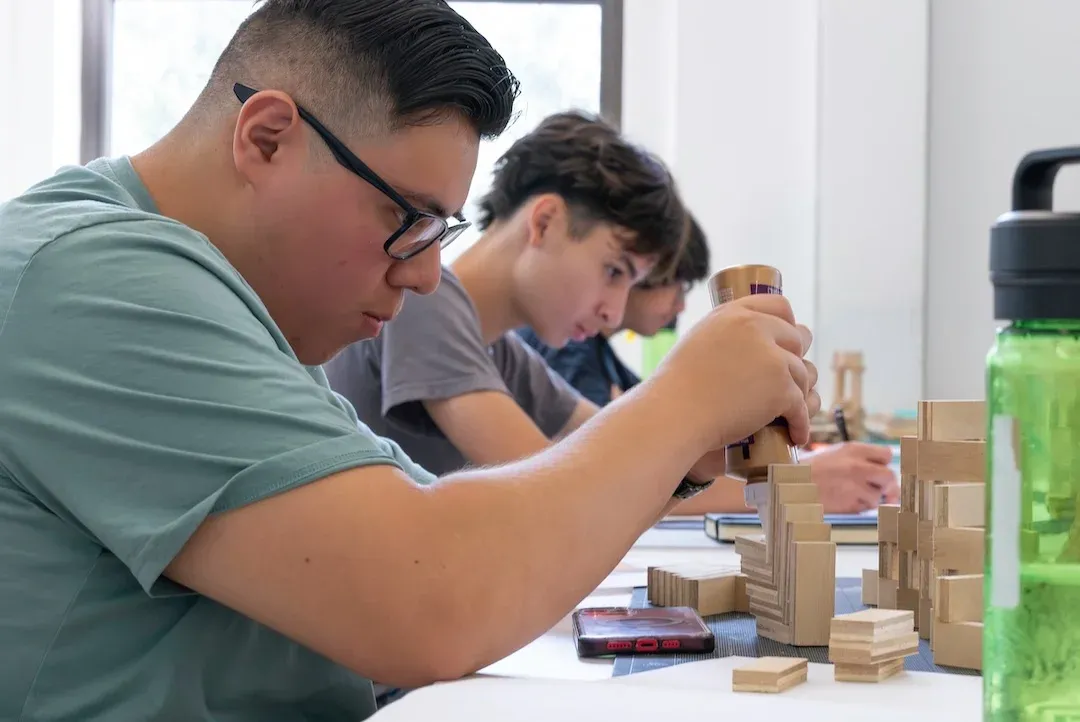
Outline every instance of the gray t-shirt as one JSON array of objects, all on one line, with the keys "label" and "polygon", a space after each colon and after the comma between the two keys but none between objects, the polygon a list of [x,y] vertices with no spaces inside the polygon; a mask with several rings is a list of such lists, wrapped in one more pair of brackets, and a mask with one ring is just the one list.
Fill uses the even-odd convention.
[{"label": "gray t-shirt", "polygon": [[353,466],[397,465],[421,484],[435,480],[359,423],[350,406],[330,389],[321,368],[302,366],[256,293],[204,235],[158,214],[149,194],[126,158],[68,168],[0,207],[0,648],[0,719],[43,722],[148,720],[287,722],[364,719],[375,711],[371,682],[251,620],[166,578],[162,573],[206,517],[238,508]]},{"label": "gray t-shirt", "polygon": [[484,344],[477,310],[458,278],[444,266],[440,286],[428,296],[408,295],[398,316],[386,325],[378,338],[353,344],[324,366],[331,387],[351,402],[359,418],[377,434],[395,440],[410,458],[438,476],[463,468],[469,462],[441,432],[423,407],[422,401],[445,399],[477,391],[496,391],[510,394],[549,439],[559,434],[582,397],[514,333],[506,333],[489,346]]}]

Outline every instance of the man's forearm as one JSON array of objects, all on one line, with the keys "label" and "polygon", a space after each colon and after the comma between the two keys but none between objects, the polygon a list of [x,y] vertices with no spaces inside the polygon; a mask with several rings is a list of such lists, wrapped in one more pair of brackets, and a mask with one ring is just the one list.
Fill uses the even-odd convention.
[{"label": "man's forearm", "polygon": [[701,444],[682,433],[677,411],[659,393],[636,393],[612,405],[564,441],[531,458],[505,467],[454,474],[431,488],[431,527],[442,537],[431,541],[442,546],[443,568],[455,578],[442,580],[449,596],[441,613],[451,613],[464,639],[480,640],[466,666],[479,668],[502,657],[546,631],[596,587],[643,531],[654,523],[681,478],[701,454]]}]

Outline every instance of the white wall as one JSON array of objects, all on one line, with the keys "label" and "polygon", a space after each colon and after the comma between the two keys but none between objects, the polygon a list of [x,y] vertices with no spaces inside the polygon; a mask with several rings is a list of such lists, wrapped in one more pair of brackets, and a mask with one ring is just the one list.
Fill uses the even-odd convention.
[{"label": "white wall", "polygon": [[[926,333],[926,393],[928,397],[983,397],[984,359],[993,342],[992,293],[988,278],[989,229],[998,215],[1009,209],[1012,173],[1023,154],[1039,147],[1080,144],[1080,46],[1075,35],[1080,23],[1080,3],[1064,0],[936,0],[932,3],[931,28],[929,228],[927,233],[928,283]],[[1061,200],[1057,207],[1080,209],[1080,189],[1076,173],[1067,169],[1060,175]]]},{"label": "white wall", "polygon": [[[922,393],[925,229],[928,0],[820,0],[819,7],[817,221],[816,243],[817,257],[815,335],[822,367],[830,362],[833,350],[863,350],[865,366],[865,403],[872,412],[914,409]],[[831,401],[832,373],[820,384],[826,402]]]},{"label": "white wall", "polygon": [[0,200],[11,197],[52,172],[59,166],[79,161],[80,101],[81,4],[78,0],[0,0],[0,94],[5,108],[0,115],[0,189]]},{"label": "white wall", "polygon": [[[920,395],[923,299],[927,0],[663,0],[626,0],[623,116],[625,132],[658,151],[671,163],[687,201],[708,234],[714,268],[757,261],[777,266],[799,318],[816,331],[813,359],[826,369],[835,349],[862,349],[866,357],[865,398],[870,410],[912,408]],[[684,323],[700,318],[710,305],[703,286],[691,295]],[[831,374],[822,373],[821,389],[827,402],[832,396]]]}]

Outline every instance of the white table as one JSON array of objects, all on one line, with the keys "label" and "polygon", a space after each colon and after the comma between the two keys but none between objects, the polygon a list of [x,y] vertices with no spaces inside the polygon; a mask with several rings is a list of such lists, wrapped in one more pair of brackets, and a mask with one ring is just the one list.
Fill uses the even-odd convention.
[{"label": "white table", "polygon": [[[732,544],[720,544],[705,536],[703,529],[675,529],[653,528],[642,535],[613,574],[591,595],[580,603],[579,607],[604,606],[623,606],[628,605],[633,587],[645,586],[647,566],[675,563],[688,560],[705,559],[736,565],[740,562]],[[614,661],[610,659],[584,660],[578,658],[573,642],[570,620],[569,616],[538,639],[510,656],[482,670],[480,675],[527,678],[575,680],[594,680],[611,678]],[[877,546],[842,545],[837,548],[836,577],[860,577],[863,568],[878,568]]]},{"label": "white table", "polygon": [[[809,663],[809,681],[781,695],[739,694],[731,692],[731,670],[746,659],[731,657],[694,662],[612,679],[612,660],[581,661],[576,657],[568,618],[533,643],[470,678],[417,690],[379,712],[375,719],[388,722],[434,718],[450,722],[581,720],[617,719],[626,722],[651,722],[657,719],[690,719],[717,713],[737,719],[789,718],[807,722],[834,722],[838,720],[873,719],[877,722],[979,722],[981,706],[981,677],[907,671],[878,685],[835,682],[831,665]],[[732,544],[716,544],[700,530],[652,529],[640,538],[617,571],[579,606],[626,605],[633,587],[645,585],[645,567],[695,558],[738,563]],[[862,569],[877,567],[877,546],[838,546],[836,577],[860,577]]]}]

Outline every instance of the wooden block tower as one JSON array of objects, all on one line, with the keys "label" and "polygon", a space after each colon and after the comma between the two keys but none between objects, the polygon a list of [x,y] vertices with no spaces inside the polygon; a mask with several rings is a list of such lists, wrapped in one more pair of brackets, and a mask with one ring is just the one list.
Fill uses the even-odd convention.
[{"label": "wooden block tower", "polygon": [[811,480],[809,465],[774,464],[769,466],[768,481],[754,485],[757,498],[767,497],[767,502],[757,504],[764,534],[738,537],[735,542],[735,550],[741,557],[741,570],[745,577],[749,611],[756,617],[758,635],[783,643],[798,646],[827,646],[829,641],[830,623],[834,610],[836,544],[831,541],[831,526],[825,522],[817,487]]},{"label": "wooden block tower", "polygon": [[834,399],[831,410],[838,408],[843,409],[850,436],[854,439],[861,439],[865,437],[865,429],[866,415],[863,406],[862,391],[863,387],[862,378],[865,368],[862,352],[854,351],[836,351],[833,356],[832,369],[834,373]]},{"label": "wooden block tower", "polygon": [[811,482],[809,465],[769,465],[768,481],[748,485],[747,497],[761,514],[763,534],[737,537],[735,541],[736,552],[741,556],[740,569],[707,563],[691,563],[652,567],[648,571],[648,601],[654,606],[691,606],[704,616],[729,612],[749,612],[755,617],[758,635],[783,643],[798,646],[827,646],[834,609],[836,544],[831,539],[831,526],[824,522],[823,506],[819,500],[817,486]]},{"label": "wooden block tower", "polygon": [[834,678],[838,681],[867,682],[879,682],[902,671],[905,657],[918,653],[919,638],[914,630],[914,614],[906,610],[867,609],[856,613],[835,616],[831,622],[831,633],[829,647],[829,658],[834,664]]},{"label": "wooden block tower", "polygon": [[936,664],[973,669],[981,669],[983,559],[985,515],[985,404],[980,401],[921,401],[918,408],[918,436],[901,439],[901,505],[879,508],[879,563],[875,591],[872,570],[864,571],[863,601],[883,609],[912,610],[919,636],[930,641]]}]

